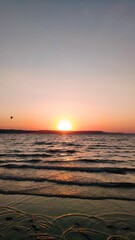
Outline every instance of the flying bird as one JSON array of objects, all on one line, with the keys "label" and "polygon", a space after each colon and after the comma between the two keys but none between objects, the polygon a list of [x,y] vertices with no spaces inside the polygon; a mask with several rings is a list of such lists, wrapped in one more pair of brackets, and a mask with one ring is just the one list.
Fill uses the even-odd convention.
[{"label": "flying bird", "polygon": [[12,121],[13,117],[13,116],[10,117]]}]

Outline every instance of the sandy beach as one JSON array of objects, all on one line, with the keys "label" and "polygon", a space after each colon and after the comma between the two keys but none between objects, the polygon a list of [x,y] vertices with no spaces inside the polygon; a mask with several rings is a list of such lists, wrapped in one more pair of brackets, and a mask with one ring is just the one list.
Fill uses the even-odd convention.
[{"label": "sandy beach", "polygon": [[50,197],[50,198],[35,196],[11,195],[0,195],[0,204],[1,208],[0,213],[0,228],[1,230],[0,237],[5,240],[12,239],[60,239],[93,239],[97,240],[114,239],[128,239],[132,240],[135,239],[135,203],[132,201],[100,200],[85,200],[64,198],[56,198]]}]

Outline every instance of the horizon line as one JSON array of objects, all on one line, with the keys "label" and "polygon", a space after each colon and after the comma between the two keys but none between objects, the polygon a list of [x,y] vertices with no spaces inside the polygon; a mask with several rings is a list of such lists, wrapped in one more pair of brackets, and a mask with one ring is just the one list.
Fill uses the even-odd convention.
[{"label": "horizon line", "polygon": [[91,133],[96,134],[123,134],[127,135],[125,134],[134,135],[135,133],[133,132],[134,133],[124,132],[119,131],[117,132],[110,131],[94,130],[58,130],[42,129],[34,130],[26,129],[28,130],[24,129],[13,129],[7,128],[9,129],[0,129],[0,133],[35,133],[50,134],[48,133],[53,134],[73,134],[71,133],[76,134],[93,134]]}]

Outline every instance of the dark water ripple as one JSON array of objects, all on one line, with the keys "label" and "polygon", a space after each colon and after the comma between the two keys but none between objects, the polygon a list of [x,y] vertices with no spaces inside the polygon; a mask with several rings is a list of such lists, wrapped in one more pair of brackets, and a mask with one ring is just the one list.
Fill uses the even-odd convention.
[{"label": "dark water ripple", "polygon": [[105,172],[119,174],[125,174],[129,172],[131,173],[135,173],[135,168],[121,168],[103,167],[86,167],[80,168],[82,167],[74,167],[58,166],[52,166],[42,165],[38,166],[25,164],[18,164],[20,165],[14,164],[4,164],[1,166],[0,167],[5,168],[14,168],[12,169],[18,168],[23,169],[27,168],[34,169],[40,169],[57,170],[72,171],[81,172],[85,172],[94,173],[92,172],[98,173]]},{"label": "dark water ripple", "polygon": [[127,182],[87,182],[73,181],[69,181],[53,179],[45,178],[40,177],[40,178],[27,177],[23,178],[25,177],[7,176],[0,176],[0,179],[5,180],[21,181],[25,181],[42,182],[51,182],[59,184],[68,185],[85,186],[90,186],[110,188],[130,188],[134,189],[135,187],[135,183]]}]

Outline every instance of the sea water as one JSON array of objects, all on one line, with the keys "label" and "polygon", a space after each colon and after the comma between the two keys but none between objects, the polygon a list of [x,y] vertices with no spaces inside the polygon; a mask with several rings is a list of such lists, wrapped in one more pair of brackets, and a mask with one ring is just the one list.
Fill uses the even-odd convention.
[{"label": "sea water", "polygon": [[82,135],[72,134],[0,134],[0,194],[12,194],[35,195],[54,197],[88,199],[100,199],[135,200],[135,135],[117,134],[86,134]]}]

